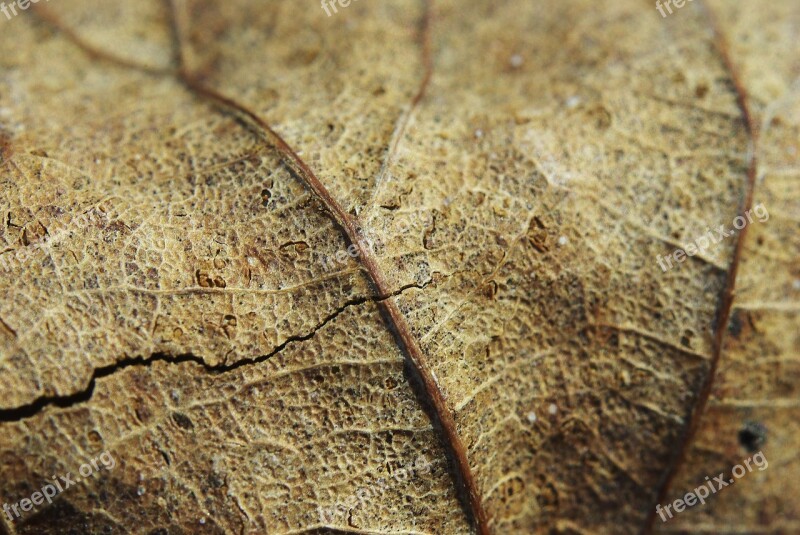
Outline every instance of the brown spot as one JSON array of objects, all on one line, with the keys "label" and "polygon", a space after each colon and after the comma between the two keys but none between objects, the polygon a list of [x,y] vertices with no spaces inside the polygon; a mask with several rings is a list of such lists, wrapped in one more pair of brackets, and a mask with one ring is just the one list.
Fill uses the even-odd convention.
[{"label": "brown spot", "polygon": [[204,288],[213,287],[213,283],[206,272],[198,269],[195,274],[196,280],[198,285]]},{"label": "brown spot", "polygon": [[598,130],[606,130],[610,127],[612,120],[612,115],[603,105],[597,105],[586,112],[588,118]]},{"label": "brown spot", "polygon": [[236,328],[238,324],[237,317],[233,315],[228,314],[223,316],[222,327],[228,339],[235,338]]},{"label": "brown spot", "polygon": [[152,413],[149,408],[145,405],[140,405],[135,408],[134,412],[136,417],[141,423],[146,424],[151,419]]},{"label": "brown spot", "polygon": [[190,418],[183,414],[175,411],[172,415],[172,418],[176,424],[183,429],[188,430],[193,428],[193,424]]},{"label": "brown spot", "polygon": [[489,299],[494,299],[498,292],[498,286],[497,282],[493,280],[489,280],[484,287],[483,292],[485,297]]},{"label": "brown spot", "polygon": [[286,65],[293,67],[297,67],[310,65],[320,54],[320,49],[317,47],[313,48],[300,49],[289,54],[286,58]]},{"label": "brown spot", "polygon": [[541,253],[546,253],[549,249],[547,242],[548,236],[544,225],[538,217],[534,217],[531,221],[528,228],[527,235],[528,240],[535,249]]},{"label": "brown spot", "polygon": [[33,224],[24,226],[21,239],[23,245],[27,246],[42,241],[47,234],[47,229],[38,221]]},{"label": "brown spot", "polygon": [[281,245],[279,249],[282,253],[295,255],[304,253],[309,247],[308,243],[304,241],[291,241]]}]

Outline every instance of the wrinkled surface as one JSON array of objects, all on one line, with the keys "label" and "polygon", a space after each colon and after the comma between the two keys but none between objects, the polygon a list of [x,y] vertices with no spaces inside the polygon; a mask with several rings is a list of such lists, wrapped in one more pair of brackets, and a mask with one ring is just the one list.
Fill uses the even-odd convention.
[{"label": "wrinkled surface", "polygon": [[[663,486],[670,501],[748,456],[738,434],[747,421],[765,426],[768,471],[753,473],[702,507],[693,508],[657,530],[724,533],[800,531],[798,429],[800,242],[798,43],[799,8],[792,2],[695,2],[663,19],[649,3],[634,1],[432,1],[429,59],[425,57],[424,1],[359,0],[329,18],[316,2],[190,1],[174,3],[185,26],[184,61],[209,86],[258,114],[282,135],[361,225],[454,415],[495,533],[637,533],[645,529]],[[0,497],[14,503],[102,451],[112,452],[118,466],[65,491],[56,501],[6,528],[18,533],[294,533],[468,533],[471,528],[440,438],[404,368],[404,355],[382,316],[358,258],[330,261],[349,246],[319,201],[257,135],[182,85],[175,75],[176,47],[168,4],[160,1],[59,0],[0,23],[0,210],[0,410]],[[759,128],[754,202],[765,204],[771,217],[750,227],[738,258],[735,236],[664,273],[655,260],[736,217],[748,185],[750,135],[744,125],[741,90]],[[730,324],[715,326],[727,274],[737,260],[739,271]],[[706,407],[691,445],[680,441],[698,402]],[[707,406],[701,388],[716,358],[720,361]],[[722,352],[714,351],[714,328],[726,329]],[[87,47],[127,61],[128,65],[87,54]],[[434,70],[426,85],[426,58]]]}]

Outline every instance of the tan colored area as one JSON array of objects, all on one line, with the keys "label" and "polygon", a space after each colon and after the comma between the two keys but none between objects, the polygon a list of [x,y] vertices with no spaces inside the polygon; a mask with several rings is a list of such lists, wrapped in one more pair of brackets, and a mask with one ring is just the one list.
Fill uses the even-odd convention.
[{"label": "tan colored area", "polygon": [[755,470],[724,489],[703,507],[696,506],[655,530],[661,533],[800,533],[800,354],[800,190],[797,165],[800,140],[800,46],[796,36],[800,15],[795,5],[779,2],[766,6],[753,3],[716,1],[711,5],[727,35],[733,60],[749,93],[748,101],[760,131],[757,149],[758,173],[753,199],[769,208],[769,221],[751,226],[745,239],[732,315],[708,407],[700,421],[699,432],[689,450],[686,463],[678,473],[664,502],[676,500],[706,480],[724,472],[726,481],[732,478],[731,469],[753,455],[752,450],[762,450],[769,464],[765,471]]},{"label": "tan colored area", "polygon": [[[768,467],[653,530],[694,533],[792,533],[800,530],[797,443],[800,268],[798,164],[798,8],[793,2],[695,1],[665,19],[646,1],[359,0],[330,18],[317,2],[53,0],[0,25],[0,376],[0,502],[15,503],[105,450],[118,465],[76,485],[6,528],[13,533],[462,534],[477,530],[426,393],[415,384],[408,356],[383,308],[389,301],[402,313],[453,418],[493,534],[647,532],[658,500],[673,500],[749,456],[739,437],[746,426],[763,425]],[[184,74],[253,113],[280,134],[375,246],[370,250],[390,292],[378,296],[364,254],[326,263],[350,245],[326,203],[260,133],[180,79]],[[750,187],[771,218],[750,227],[737,257],[734,237],[664,273],[655,259],[734,219]],[[731,315],[718,352],[714,330],[731,266],[739,262]],[[751,138],[743,118],[742,96],[758,129],[756,178],[749,181]],[[708,401],[702,389],[717,362]],[[407,470],[424,458],[426,470]],[[698,432],[684,441],[692,420]]]}]

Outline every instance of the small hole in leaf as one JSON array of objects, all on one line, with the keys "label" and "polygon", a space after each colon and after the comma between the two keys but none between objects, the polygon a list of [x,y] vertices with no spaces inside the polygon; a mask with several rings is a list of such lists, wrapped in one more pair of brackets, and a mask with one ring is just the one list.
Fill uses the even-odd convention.
[{"label": "small hole in leaf", "polygon": [[761,449],[766,442],[766,429],[764,425],[757,422],[747,421],[738,434],[738,439],[741,446],[745,448],[748,452],[753,453]]}]

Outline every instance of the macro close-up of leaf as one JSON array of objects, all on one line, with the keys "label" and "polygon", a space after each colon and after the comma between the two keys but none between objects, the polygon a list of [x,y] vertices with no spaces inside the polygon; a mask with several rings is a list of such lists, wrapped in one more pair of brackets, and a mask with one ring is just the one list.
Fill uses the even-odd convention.
[{"label": "macro close-up of leaf", "polygon": [[651,3],[638,0],[323,0],[319,2],[234,0],[8,0],[0,6],[0,289],[0,534],[360,534],[385,535],[661,533],[800,534],[800,5],[792,0],[673,0]]}]

